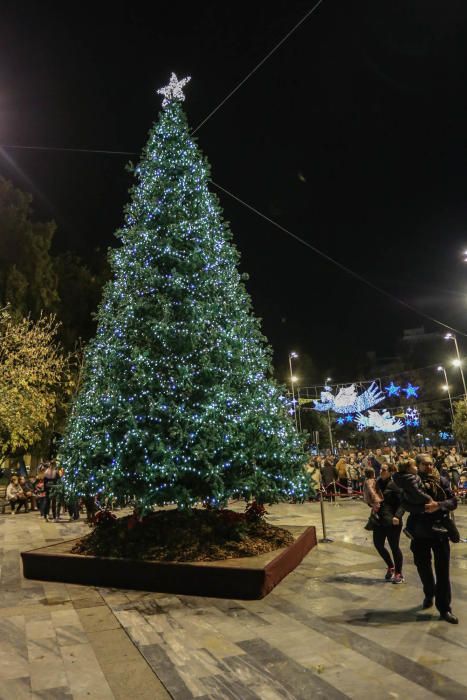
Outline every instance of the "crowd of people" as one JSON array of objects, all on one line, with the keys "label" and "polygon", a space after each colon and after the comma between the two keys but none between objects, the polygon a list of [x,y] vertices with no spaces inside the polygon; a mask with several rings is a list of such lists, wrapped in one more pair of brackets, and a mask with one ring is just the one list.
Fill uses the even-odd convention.
[{"label": "crowd of people", "polygon": [[460,498],[467,498],[467,454],[460,454],[455,446],[446,449],[434,447],[426,449],[416,448],[408,450],[390,447],[372,450],[358,451],[346,450],[337,455],[317,455],[312,457],[308,465],[317,491],[320,486],[324,486],[328,498],[334,498],[334,494],[345,495],[363,496],[363,488],[365,480],[365,469],[372,466],[375,471],[375,477],[379,477],[383,466],[396,465],[402,460],[415,459],[418,454],[428,454],[432,457],[434,465],[438,472],[449,479],[451,486]]},{"label": "crowd of people", "polygon": [[80,509],[78,504],[65,500],[63,487],[61,483],[63,472],[54,461],[40,463],[35,476],[27,476],[12,474],[6,490],[6,497],[10,505],[12,515],[17,515],[23,508],[24,512],[35,511],[47,522],[53,521],[58,522],[62,510],[67,510],[70,518],[75,520],[79,518]]}]

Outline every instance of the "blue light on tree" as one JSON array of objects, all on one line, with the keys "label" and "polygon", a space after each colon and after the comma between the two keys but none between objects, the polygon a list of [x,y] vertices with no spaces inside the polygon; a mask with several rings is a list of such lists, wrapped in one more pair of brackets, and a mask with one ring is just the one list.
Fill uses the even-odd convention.
[{"label": "blue light on tree", "polygon": [[342,425],[346,422],[345,421],[344,417],[338,417],[336,421],[336,422],[338,425]]},{"label": "blue light on tree", "polygon": [[451,433],[444,431],[439,431],[439,436],[442,441],[447,441],[452,440],[453,437]]},{"label": "blue light on tree", "polygon": [[391,381],[390,385],[386,386],[385,389],[388,393],[389,398],[390,397],[395,396],[399,396],[401,388],[399,385],[395,385],[393,381]]},{"label": "blue light on tree", "polygon": [[406,398],[408,399],[411,397],[418,398],[418,394],[419,386],[414,386],[410,381],[407,385],[407,387],[402,389],[402,391],[406,393]]},{"label": "blue light on tree", "polygon": [[353,416],[350,414],[349,414],[345,416],[345,423],[346,421],[348,423],[353,422]]}]

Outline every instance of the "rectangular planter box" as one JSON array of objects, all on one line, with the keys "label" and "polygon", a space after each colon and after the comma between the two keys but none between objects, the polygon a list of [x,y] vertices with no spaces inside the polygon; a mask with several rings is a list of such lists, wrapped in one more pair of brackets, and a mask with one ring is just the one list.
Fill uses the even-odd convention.
[{"label": "rectangular planter box", "polygon": [[70,540],[21,553],[24,577],[29,579],[44,580],[103,587],[132,589],[223,598],[250,599],[263,598],[287,575],[294,569],[317,543],[315,527],[308,527],[297,538],[293,544],[288,547],[258,556],[210,562],[175,562],[143,561],[72,554],[71,550],[76,539]]}]

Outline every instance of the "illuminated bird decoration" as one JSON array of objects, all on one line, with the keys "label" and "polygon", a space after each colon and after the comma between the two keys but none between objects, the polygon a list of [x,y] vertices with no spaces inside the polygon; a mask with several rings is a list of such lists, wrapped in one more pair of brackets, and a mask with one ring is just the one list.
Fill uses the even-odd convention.
[{"label": "illuminated bird decoration", "polygon": [[358,396],[355,384],[340,388],[336,395],[332,394],[328,387],[325,387],[325,391],[321,392],[321,396],[320,400],[314,400],[314,404],[313,408],[318,411],[332,411],[345,414],[360,413],[374,406],[384,400],[385,396],[380,390],[374,381],[367,390]]},{"label": "illuminated bird decoration", "polygon": [[368,411],[368,416],[365,416],[360,413],[355,420],[359,429],[362,430],[366,428],[372,428],[376,431],[389,432],[396,432],[404,427],[404,423],[399,419],[392,416],[388,410],[384,409],[380,414],[378,411]]}]

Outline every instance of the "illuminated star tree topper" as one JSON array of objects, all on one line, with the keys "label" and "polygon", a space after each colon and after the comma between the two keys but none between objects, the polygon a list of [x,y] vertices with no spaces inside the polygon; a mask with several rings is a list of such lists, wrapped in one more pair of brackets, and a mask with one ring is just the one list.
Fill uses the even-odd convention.
[{"label": "illuminated star tree topper", "polygon": [[165,107],[171,102],[175,100],[180,101],[185,101],[185,96],[182,90],[191,79],[191,75],[178,81],[176,74],[172,72],[170,80],[168,85],[156,91],[165,97],[162,102],[162,106]]}]

